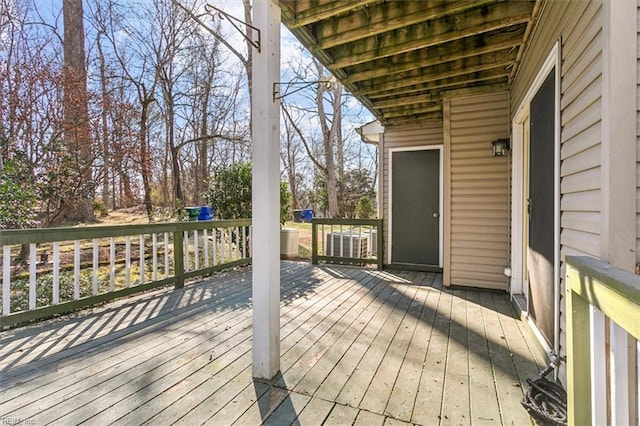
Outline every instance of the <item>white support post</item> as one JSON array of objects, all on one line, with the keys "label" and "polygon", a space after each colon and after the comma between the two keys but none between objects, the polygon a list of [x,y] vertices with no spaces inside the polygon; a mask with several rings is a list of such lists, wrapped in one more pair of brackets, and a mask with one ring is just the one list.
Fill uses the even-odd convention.
[{"label": "white support post", "polygon": [[629,1],[604,1],[603,6],[603,35],[604,41],[603,54],[602,133],[602,180],[601,259],[625,270],[633,272],[635,268],[636,224],[636,151],[637,77],[635,72],[637,65],[636,43],[629,42],[637,38],[637,3]]},{"label": "white support post", "polygon": [[252,189],[253,232],[252,246],[253,268],[252,276],[253,304],[253,376],[262,379],[272,379],[280,370],[280,268],[279,249],[273,245],[279,240],[279,191],[280,169],[279,159],[280,115],[280,104],[273,99],[273,83],[280,81],[280,10],[278,4],[272,0],[254,2],[253,23],[261,32],[261,41],[260,52],[254,48],[252,70]]}]

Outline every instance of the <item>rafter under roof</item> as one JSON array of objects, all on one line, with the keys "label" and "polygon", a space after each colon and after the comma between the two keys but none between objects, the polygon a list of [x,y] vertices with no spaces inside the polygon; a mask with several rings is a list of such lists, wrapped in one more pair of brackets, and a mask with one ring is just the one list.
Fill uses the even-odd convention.
[{"label": "rafter under roof", "polygon": [[447,97],[507,90],[514,75],[541,0],[458,0],[419,1],[397,0],[280,0],[283,22],[314,55],[386,126],[442,118],[442,99]]}]

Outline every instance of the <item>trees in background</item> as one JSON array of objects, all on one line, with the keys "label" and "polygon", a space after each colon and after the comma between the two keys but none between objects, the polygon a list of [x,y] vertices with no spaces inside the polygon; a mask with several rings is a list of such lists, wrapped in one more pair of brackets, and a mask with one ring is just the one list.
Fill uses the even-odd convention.
[{"label": "trees in background", "polygon": [[[221,169],[250,161],[250,75],[251,50],[248,43],[231,43],[231,29],[202,10],[203,0],[153,0],[133,5],[115,0],[66,0],[57,8],[35,0],[0,0],[0,190],[14,195],[0,197],[0,211],[13,211],[25,221],[0,216],[3,226],[28,226],[34,223],[28,212],[35,212],[42,226],[93,219],[94,200],[108,210],[143,204],[150,221],[154,218],[154,208],[202,204],[211,181]],[[331,216],[350,216],[340,194],[353,168],[368,169],[355,159],[353,129],[346,129],[344,115],[351,119],[355,109],[339,84],[322,85],[300,92],[301,97],[286,98],[282,145],[283,180],[287,181],[293,208],[305,208],[315,199],[327,200],[322,208]],[[300,61],[291,79],[325,79],[329,77],[319,64],[309,60]],[[314,176],[324,175],[325,195],[315,197]],[[250,1],[242,0],[243,19],[250,20]]]}]

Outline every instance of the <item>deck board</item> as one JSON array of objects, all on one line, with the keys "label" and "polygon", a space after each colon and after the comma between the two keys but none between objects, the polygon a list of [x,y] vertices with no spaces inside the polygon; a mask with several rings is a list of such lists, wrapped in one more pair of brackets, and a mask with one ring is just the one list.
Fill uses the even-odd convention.
[{"label": "deck board", "polygon": [[281,376],[269,384],[251,378],[251,268],[243,268],[189,284],[182,290],[163,289],[48,322],[0,333],[0,415],[37,424],[55,422],[63,424],[175,424],[365,424],[369,425],[432,424],[530,424],[530,418],[519,403],[526,377],[536,377],[542,364],[526,339],[525,327],[517,318],[506,294],[468,290],[443,289],[440,273],[381,271],[365,268],[313,266],[303,263],[283,262],[281,281]]}]

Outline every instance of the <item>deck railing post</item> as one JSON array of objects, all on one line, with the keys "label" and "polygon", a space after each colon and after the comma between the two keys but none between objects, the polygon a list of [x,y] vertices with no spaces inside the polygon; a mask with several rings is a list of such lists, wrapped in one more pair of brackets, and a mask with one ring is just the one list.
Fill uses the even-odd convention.
[{"label": "deck railing post", "polygon": [[317,228],[318,226],[316,222],[312,218],[312,264],[317,265],[318,263],[318,243]]},{"label": "deck railing post", "polygon": [[383,269],[383,258],[384,254],[383,245],[384,244],[383,239],[383,219],[379,219],[377,226],[377,232],[376,236],[377,240],[377,249],[376,254],[378,271]]},{"label": "deck railing post", "polygon": [[175,288],[179,289],[184,287],[184,243],[183,238],[184,228],[181,223],[178,223],[173,233],[174,270],[175,282]]},{"label": "deck railing post", "polygon": [[589,302],[584,299],[574,290],[586,285],[584,276],[571,263],[567,263],[566,279],[567,309],[569,316],[567,324],[567,416],[569,425],[591,425],[591,398],[590,335],[590,313]]}]

